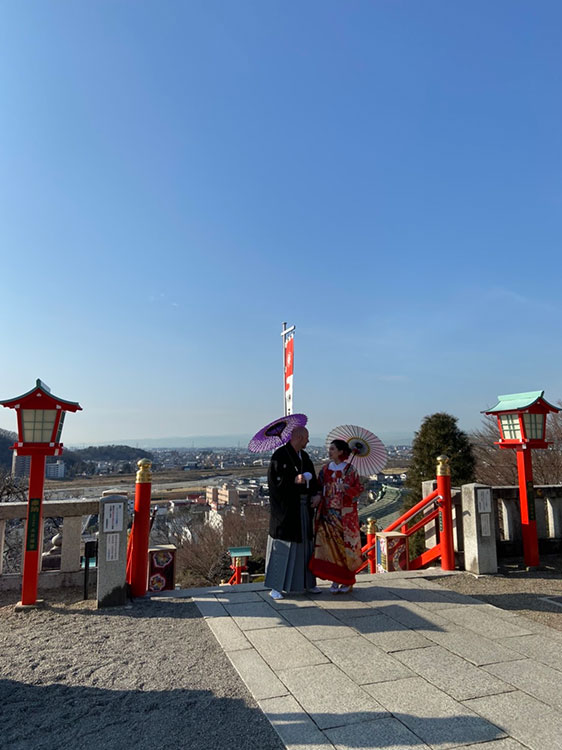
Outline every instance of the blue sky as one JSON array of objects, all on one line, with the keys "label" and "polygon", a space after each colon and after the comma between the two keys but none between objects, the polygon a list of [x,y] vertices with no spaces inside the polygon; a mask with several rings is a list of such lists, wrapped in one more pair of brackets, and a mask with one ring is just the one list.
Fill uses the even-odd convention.
[{"label": "blue sky", "polygon": [[[561,6],[559,2],[412,0],[200,1],[13,2],[0,3],[0,238],[3,322],[1,400],[28,390],[39,376],[61,397],[79,401],[85,410],[68,418],[63,439],[68,444],[170,436],[250,434],[282,412],[281,323],[295,324],[295,410],[306,412],[314,436],[346,421],[366,426],[382,436],[413,433],[425,415],[444,410],[458,416],[461,428],[474,429],[497,394],[544,388],[550,401],[562,398],[562,354],[560,349],[562,202]],[[14,413],[2,409],[0,427],[15,429]]]}]

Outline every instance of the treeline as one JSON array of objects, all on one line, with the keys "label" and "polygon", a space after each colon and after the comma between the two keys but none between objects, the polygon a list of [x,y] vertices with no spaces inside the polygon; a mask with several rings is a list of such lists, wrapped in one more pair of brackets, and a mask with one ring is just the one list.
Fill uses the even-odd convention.
[{"label": "treeline", "polygon": [[[151,453],[142,449],[124,445],[107,445],[105,446],[90,446],[84,449],[70,450],[65,448],[61,457],[65,463],[65,474],[67,478],[85,474],[95,474],[97,462],[109,462],[113,464],[119,464],[118,470],[123,473],[131,473],[137,470],[136,462],[142,458],[153,458]],[[17,439],[17,434],[0,428],[0,469],[11,471],[13,451],[9,449]],[[48,460],[57,460],[56,457]]]},{"label": "treeline", "polygon": [[147,451],[129,446],[123,445],[107,445],[105,446],[91,446],[87,448],[64,452],[65,458],[69,453],[81,460],[86,461],[113,461],[131,461],[138,460],[142,458],[152,458],[152,454]]},{"label": "treeline", "polygon": [[83,449],[71,450],[65,449],[61,458],[65,461],[65,476],[69,478],[81,475],[93,475],[96,471],[96,467],[99,462],[110,462],[121,473],[133,473],[137,468],[136,463],[139,459],[144,458],[152,459],[151,453],[141,449],[123,445],[108,445],[104,446],[91,446]]}]

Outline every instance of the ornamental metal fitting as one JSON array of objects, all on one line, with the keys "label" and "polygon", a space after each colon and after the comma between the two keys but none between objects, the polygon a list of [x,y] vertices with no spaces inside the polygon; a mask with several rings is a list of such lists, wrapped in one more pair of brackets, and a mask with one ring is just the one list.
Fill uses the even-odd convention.
[{"label": "ornamental metal fitting", "polygon": [[437,456],[437,467],[436,476],[450,476],[450,467],[449,460],[448,456],[444,455]]},{"label": "ornamental metal fitting", "polygon": [[376,522],[377,518],[368,518],[367,521],[367,533],[370,534],[375,534],[378,530],[377,524]]},{"label": "ornamental metal fitting", "polygon": [[152,475],[150,470],[153,463],[148,459],[144,458],[139,460],[138,460],[137,464],[139,468],[136,475],[136,483],[150,483],[152,480]]}]

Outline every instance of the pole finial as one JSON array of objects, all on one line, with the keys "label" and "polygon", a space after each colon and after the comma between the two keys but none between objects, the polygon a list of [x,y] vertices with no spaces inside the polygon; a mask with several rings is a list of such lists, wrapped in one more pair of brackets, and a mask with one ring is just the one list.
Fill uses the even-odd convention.
[{"label": "pole finial", "polygon": [[450,470],[449,457],[443,454],[437,457],[437,465],[436,476],[450,476],[451,471]]},{"label": "pole finial", "polygon": [[374,534],[378,531],[377,522],[376,524],[377,519],[375,518],[368,518],[367,521],[367,533],[370,534]]},{"label": "pole finial", "polygon": [[136,483],[150,483],[152,480],[152,475],[150,470],[153,462],[146,458],[142,459],[138,460],[137,464],[139,468],[136,475]]}]

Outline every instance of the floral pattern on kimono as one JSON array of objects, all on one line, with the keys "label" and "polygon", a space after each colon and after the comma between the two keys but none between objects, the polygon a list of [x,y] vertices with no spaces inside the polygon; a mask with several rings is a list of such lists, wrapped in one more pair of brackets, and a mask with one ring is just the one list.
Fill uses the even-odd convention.
[{"label": "floral pattern on kimono", "polygon": [[360,533],[356,499],[364,489],[355,470],[352,466],[342,470],[331,470],[328,463],[320,472],[319,479],[322,489],[322,499],[316,511],[315,522],[315,541],[314,552],[308,567],[317,577],[346,585],[352,585],[356,582],[355,573],[362,563]]}]

